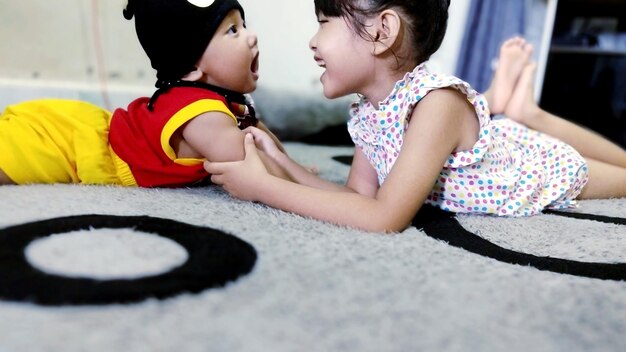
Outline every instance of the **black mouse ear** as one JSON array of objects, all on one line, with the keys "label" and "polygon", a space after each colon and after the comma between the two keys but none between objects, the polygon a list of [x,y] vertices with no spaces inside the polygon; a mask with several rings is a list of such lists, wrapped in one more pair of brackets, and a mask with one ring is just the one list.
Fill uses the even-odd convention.
[{"label": "black mouse ear", "polygon": [[128,0],[127,6],[126,7],[123,11],[123,15],[125,19],[130,20],[131,20],[134,15],[134,1],[132,0]]}]

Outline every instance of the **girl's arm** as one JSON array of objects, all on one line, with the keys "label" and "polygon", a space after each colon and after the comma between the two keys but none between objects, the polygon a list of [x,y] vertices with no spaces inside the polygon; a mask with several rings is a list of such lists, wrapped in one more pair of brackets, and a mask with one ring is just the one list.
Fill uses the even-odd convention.
[{"label": "girl's arm", "polygon": [[[281,180],[268,174],[260,160],[256,157],[256,150],[250,136],[246,138],[246,158],[243,162],[227,163],[209,163],[208,168],[214,182],[223,185],[226,190],[234,196],[243,199],[259,201],[277,208],[337,224],[360,228],[368,231],[385,232],[401,231],[408,226],[430,192],[447,158],[458,147],[463,135],[460,126],[464,126],[463,122],[471,108],[465,99],[455,92],[444,90],[438,90],[430,93],[420,102],[413,112],[410,125],[405,136],[402,151],[387,179],[373,197],[356,193],[336,192],[316,189],[306,186]],[[350,178],[359,179],[360,174],[358,170]]]},{"label": "girl's arm", "polygon": [[342,192],[354,192],[358,190],[325,180],[316,175],[306,168],[294,161],[282,150],[276,144],[274,138],[264,131],[254,127],[248,127],[244,132],[251,134],[258,149],[263,151],[279,165],[290,177],[294,182],[316,188]]},{"label": "girl's arm", "polygon": [[377,172],[367,159],[361,148],[356,148],[355,151],[347,182],[347,187],[354,190],[358,193],[372,198],[376,196],[379,188]]}]

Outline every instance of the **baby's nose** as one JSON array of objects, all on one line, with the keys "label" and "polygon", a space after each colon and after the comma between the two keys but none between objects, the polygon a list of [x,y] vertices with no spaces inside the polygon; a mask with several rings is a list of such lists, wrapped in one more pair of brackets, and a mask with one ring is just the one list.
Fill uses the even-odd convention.
[{"label": "baby's nose", "polygon": [[253,47],[258,45],[258,37],[256,34],[252,33],[249,34],[248,40],[250,47]]}]

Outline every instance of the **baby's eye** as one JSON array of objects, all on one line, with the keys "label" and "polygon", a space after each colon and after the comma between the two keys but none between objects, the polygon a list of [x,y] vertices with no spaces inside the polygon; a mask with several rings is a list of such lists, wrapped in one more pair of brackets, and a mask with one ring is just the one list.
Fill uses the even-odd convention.
[{"label": "baby's eye", "polygon": [[230,27],[229,28],[227,32],[229,34],[237,34],[238,32],[237,26],[233,25]]}]

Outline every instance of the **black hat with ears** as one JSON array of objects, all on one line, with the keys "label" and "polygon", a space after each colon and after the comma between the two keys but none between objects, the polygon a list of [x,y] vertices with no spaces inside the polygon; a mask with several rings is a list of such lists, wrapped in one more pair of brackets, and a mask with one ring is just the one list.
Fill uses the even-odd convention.
[{"label": "black hat with ears", "polygon": [[240,11],[242,18],[244,18],[244,10],[237,0],[128,0],[127,6],[123,13],[125,18],[129,20],[134,16],[137,36],[153,67],[157,72],[158,81],[173,81],[178,80],[195,69],[197,64],[221,22],[231,10],[235,9]]}]

